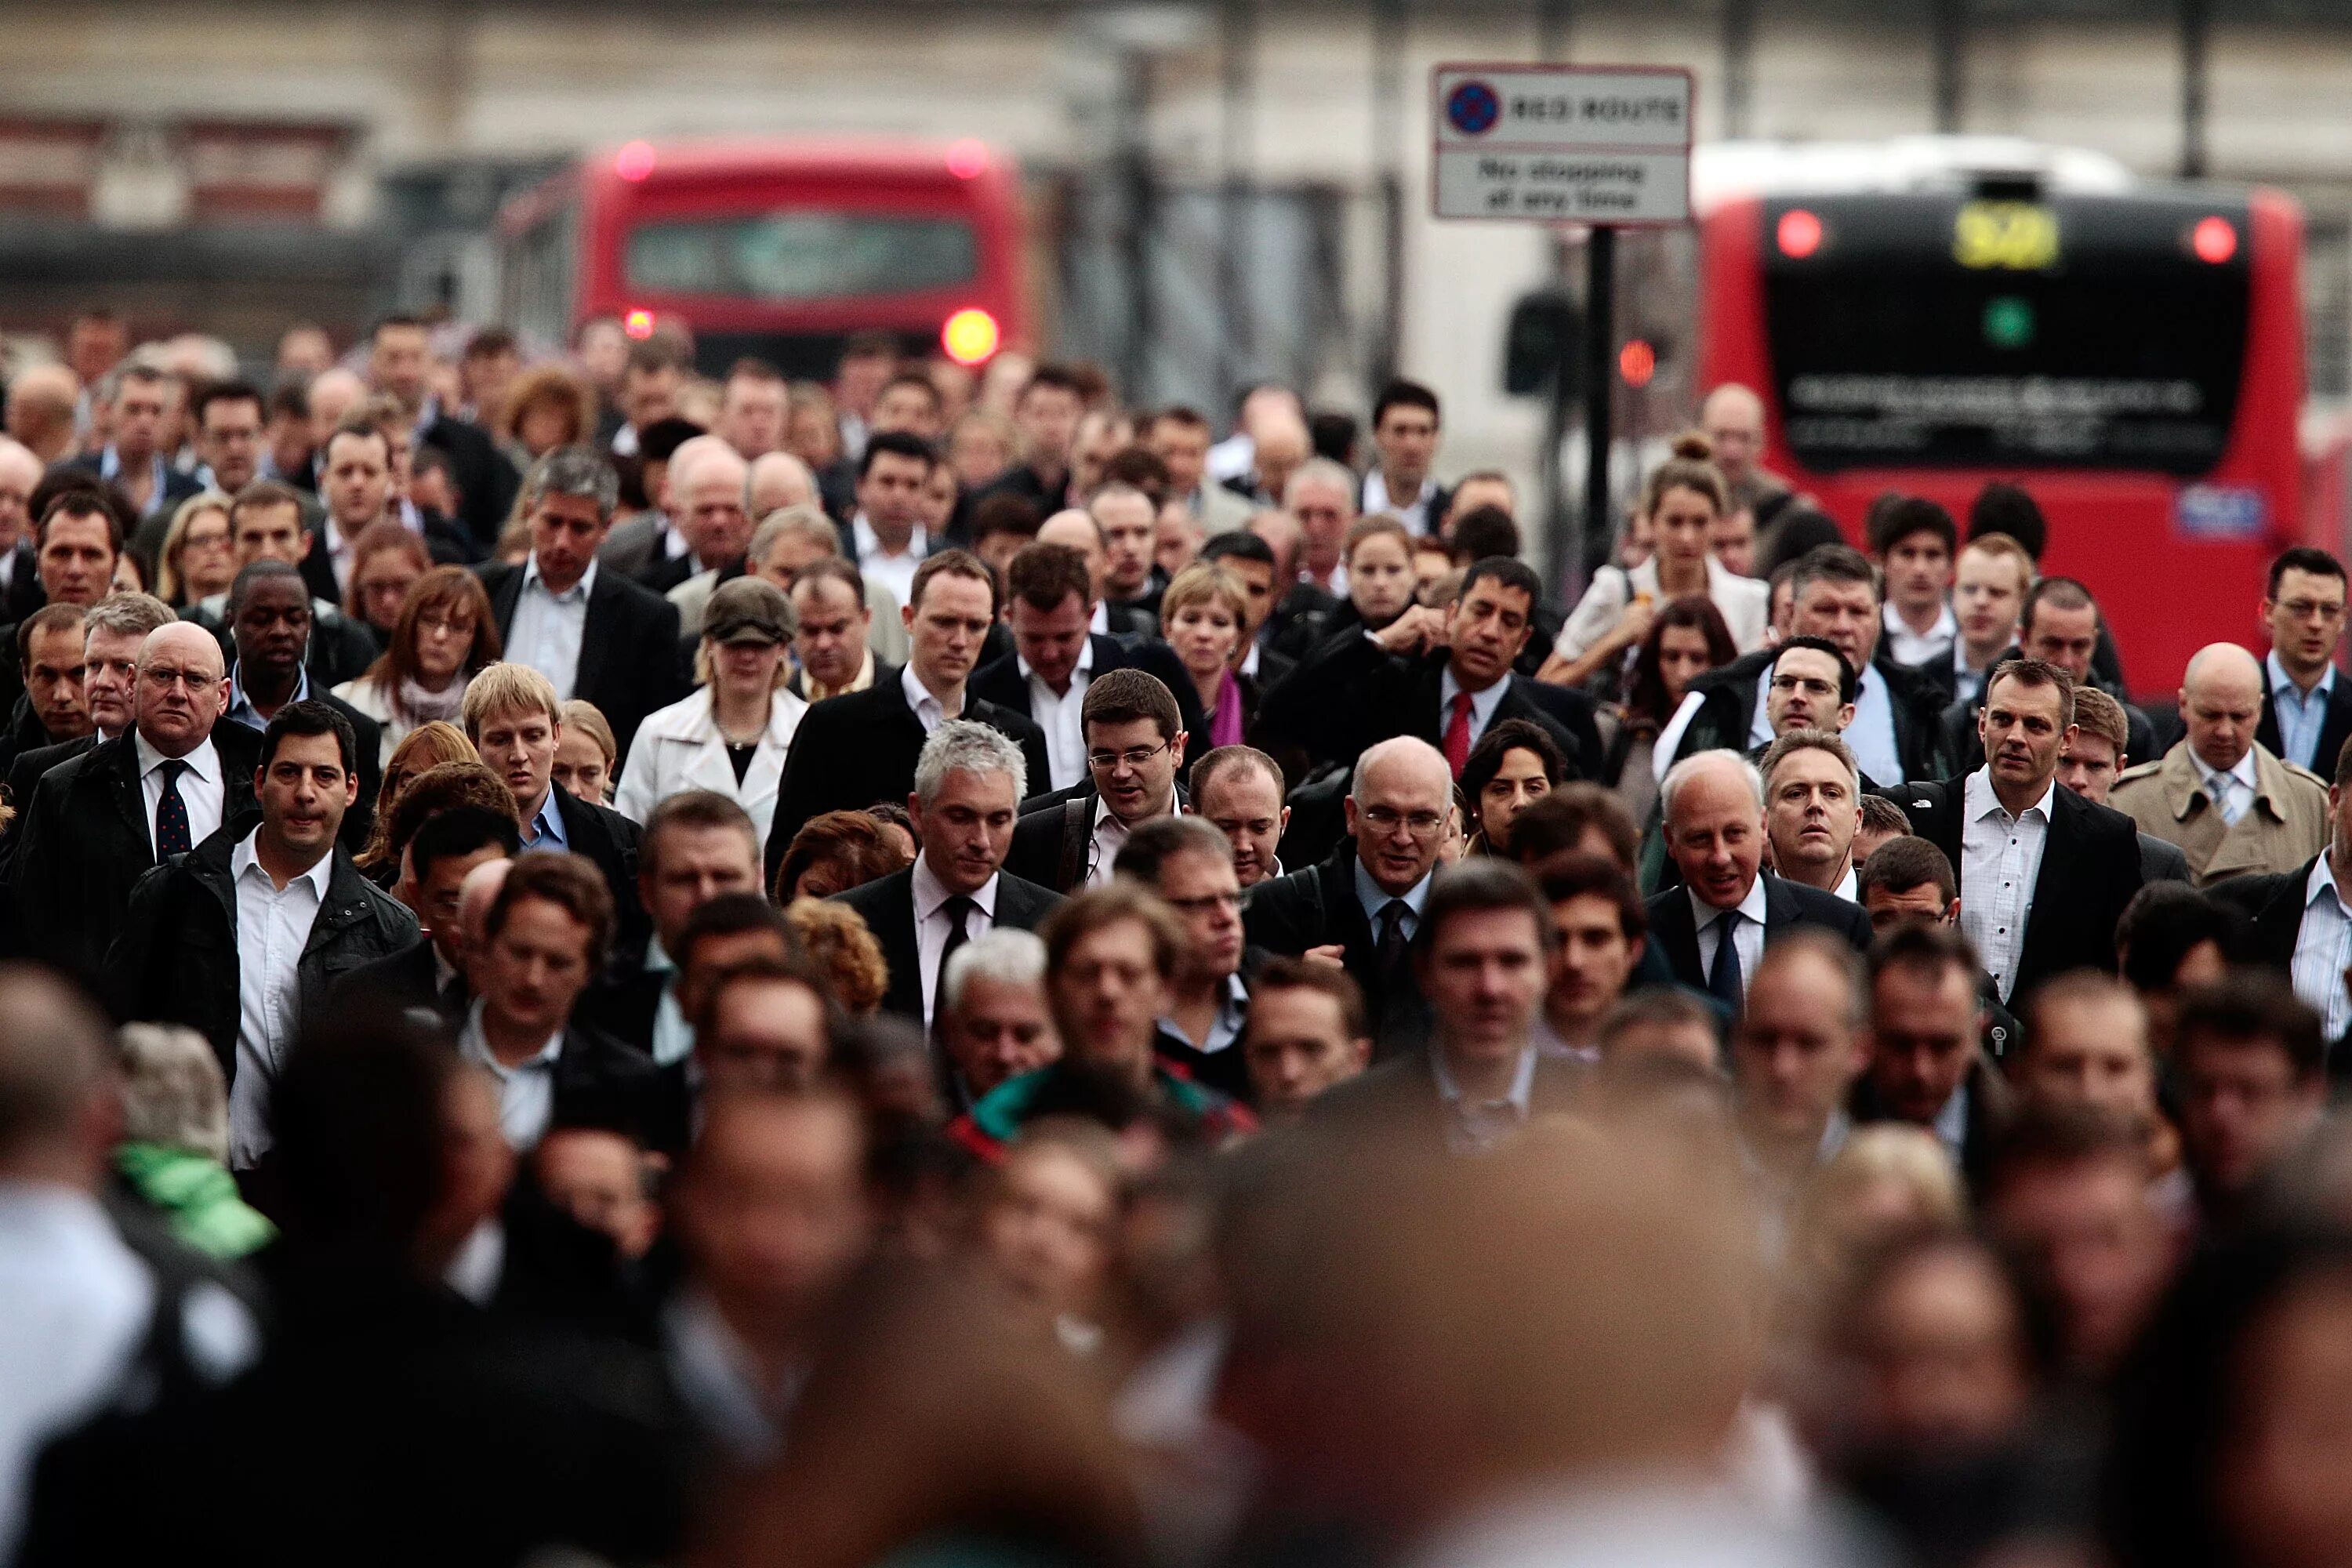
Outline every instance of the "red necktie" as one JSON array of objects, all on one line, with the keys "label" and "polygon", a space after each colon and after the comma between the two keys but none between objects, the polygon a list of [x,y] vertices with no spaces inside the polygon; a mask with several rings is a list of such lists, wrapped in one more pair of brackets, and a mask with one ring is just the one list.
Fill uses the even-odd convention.
[{"label": "red necktie", "polygon": [[1452,714],[1444,737],[1444,751],[1452,774],[1457,781],[1462,776],[1471,748],[1471,724],[1473,695],[1463,691],[1454,698]]}]

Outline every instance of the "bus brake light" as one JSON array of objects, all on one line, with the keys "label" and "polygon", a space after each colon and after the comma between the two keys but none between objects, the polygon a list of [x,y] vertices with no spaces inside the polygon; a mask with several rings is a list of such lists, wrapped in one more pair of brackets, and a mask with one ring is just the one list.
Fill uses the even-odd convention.
[{"label": "bus brake light", "polygon": [[1823,226],[1818,216],[1806,209],[1795,208],[1782,214],[1777,227],[1777,240],[1782,254],[1792,259],[1802,260],[1811,258],[1819,250],[1824,237]]},{"label": "bus brake light", "polygon": [[623,328],[625,335],[633,340],[647,340],[653,335],[655,323],[653,312],[638,307],[625,311],[623,318]]},{"label": "bus brake light", "polygon": [[950,174],[961,179],[974,179],[986,172],[989,159],[986,147],[981,141],[971,138],[963,138],[951,142],[946,151],[946,164]]},{"label": "bus brake light", "polygon": [[1654,376],[1657,366],[1657,355],[1654,347],[1646,341],[1636,339],[1628,342],[1620,349],[1619,366],[1622,377],[1629,386],[1638,389],[1647,386]]},{"label": "bus brake light", "polygon": [[637,140],[625,143],[617,152],[614,158],[614,173],[621,180],[632,183],[642,182],[651,174],[656,162],[654,149],[647,142]]},{"label": "bus brake light", "polygon": [[947,319],[941,332],[942,346],[950,357],[959,364],[977,365],[995,353],[1000,344],[1001,331],[998,322],[988,311],[975,307],[957,310]]},{"label": "bus brake light", "polygon": [[2235,226],[2227,219],[2219,216],[2210,216],[2197,222],[2191,232],[2190,241],[2192,252],[2200,260],[2216,266],[2227,263],[2235,255],[2238,246],[2238,236]]}]

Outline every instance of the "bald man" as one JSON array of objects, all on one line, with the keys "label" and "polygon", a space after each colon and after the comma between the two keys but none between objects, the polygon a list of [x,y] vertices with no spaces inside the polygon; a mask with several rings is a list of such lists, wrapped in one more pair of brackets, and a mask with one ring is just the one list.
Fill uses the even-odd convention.
[{"label": "bald man", "polygon": [[1358,759],[1344,807],[1348,835],[1327,860],[1257,885],[1245,911],[1245,940],[1251,946],[1341,964],[1364,988],[1377,1060],[1423,1046],[1430,1035],[1430,1014],[1407,958],[1454,812],[1452,776],[1444,753],[1422,739],[1400,736],[1370,747]]},{"label": "bald man", "polygon": [[799,458],[788,452],[772,451],[760,456],[751,464],[749,482],[750,510],[754,520],[763,520],[775,511],[794,505],[821,506],[816,479],[806,464]]},{"label": "bald man", "polygon": [[[1724,475],[1737,501],[1751,509],[1765,501],[1767,514],[1777,514],[1778,507],[1770,503],[1789,495],[1789,485],[1759,466],[1766,437],[1764,404],[1757,393],[1743,384],[1725,383],[1712,390],[1702,404],[1698,424],[1712,445],[1712,460]],[[1759,515],[1759,523],[1769,521],[1769,515]]]},{"label": "bald man", "polygon": [[31,448],[13,437],[0,437],[0,603],[5,606],[0,616],[10,623],[19,622],[42,603],[32,538],[35,531],[29,510],[30,498],[44,476],[44,463]]},{"label": "bald man", "polygon": [[262,733],[240,724],[218,722],[228,700],[222,653],[212,634],[194,623],[179,622],[158,628],[142,644],[133,688],[131,730],[53,768],[41,778],[19,826],[16,909],[22,951],[87,984],[95,980],[109,944],[122,923],[132,882],[159,862],[184,853],[257,805],[253,782],[261,752]]},{"label": "bald man", "polygon": [[28,366],[9,382],[7,389],[5,425],[7,435],[30,449],[45,468],[72,455],[75,442],[75,412],[81,387],[72,370],[60,363]]},{"label": "bald man", "polygon": [[2327,783],[2311,772],[2280,758],[2255,740],[2263,712],[2263,668],[2252,654],[2235,644],[2217,643],[2201,649],[2190,659],[2178,697],[2187,735],[2160,759],[2126,769],[2111,788],[2108,804],[2134,818],[2141,831],[2179,845],[2199,886],[2240,874],[2276,874],[2304,864],[2318,852],[2328,833]]}]

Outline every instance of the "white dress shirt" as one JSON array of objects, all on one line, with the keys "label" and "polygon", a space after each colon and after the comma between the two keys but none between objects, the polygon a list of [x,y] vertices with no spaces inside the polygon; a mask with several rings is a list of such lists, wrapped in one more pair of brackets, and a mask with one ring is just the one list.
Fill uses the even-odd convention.
[{"label": "white dress shirt", "polygon": [[1964,787],[1960,874],[1961,927],[1976,948],[2003,1002],[2012,992],[2043,855],[2056,787],[2053,781],[2038,802],[2011,817],[1993,792],[1988,767],[1969,773]]},{"label": "white dress shirt", "polygon": [[1376,463],[1366,474],[1361,487],[1360,510],[1362,516],[1372,517],[1390,512],[1401,519],[1413,533],[1425,535],[1433,531],[1434,520],[1430,515],[1430,508],[1438,494],[1439,487],[1433,476],[1426,476],[1417,495],[1411,502],[1400,504],[1389,494],[1382,470]]},{"label": "white dress shirt", "polygon": [[1499,1101],[1471,1101],[1446,1068],[1444,1053],[1433,1043],[1429,1047],[1432,1069],[1446,1115],[1448,1151],[1457,1154],[1480,1153],[1493,1147],[1524,1126],[1531,1109],[1532,1087],[1539,1051],[1531,1041],[1521,1049],[1510,1089]]},{"label": "white dress shirt", "polygon": [[[1763,953],[1768,901],[1764,874],[1759,872],[1736,910],[1743,917],[1733,937],[1735,953],[1739,961],[1742,997],[1755,976]],[[1696,923],[1696,941],[1702,978],[1712,975],[1727,912],[1703,901],[1693,889],[1685,889]]]},{"label": "white dress shirt", "polygon": [[322,522],[324,545],[338,588],[347,591],[354,560],[353,541],[341,531],[332,517],[329,516]]},{"label": "white dress shirt", "polygon": [[918,678],[910,661],[901,671],[902,691],[910,709],[928,735],[936,731],[947,719],[961,717],[962,704],[955,713],[947,712],[942,704]]},{"label": "white dress shirt", "polygon": [[574,698],[578,664],[583,642],[588,603],[599,568],[593,557],[583,577],[570,589],[557,595],[544,584],[535,553],[528,563],[506,646],[506,658],[541,671],[553,685],[560,701]]},{"label": "white dress shirt", "polygon": [[2320,854],[2305,883],[2303,913],[2292,958],[2291,973],[2294,994],[2322,1016],[2326,1040],[2339,1040],[2352,1025],[2352,997],[2347,997],[2344,971],[2352,964],[2352,917],[2336,886],[2328,856]]},{"label": "white dress shirt", "polygon": [[[1105,798],[1097,796],[1088,852],[1088,863],[1085,884],[1088,888],[1107,886],[1112,881],[1115,858],[1132,831],[1129,826],[1115,816]],[[1160,815],[1173,816],[1180,812],[1171,784],[1171,795]]]},{"label": "white dress shirt", "polygon": [[1081,714],[1085,694],[1091,679],[1093,655],[1091,639],[1083,644],[1065,693],[1057,696],[1042,678],[1034,673],[1026,660],[1016,653],[1016,668],[1025,682],[1029,694],[1031,715],[1045,732],[1052,789],[1068,788],[1087,777],[1086,745]]},{"label": "white dress shirt", "polygon": [[[923,1022],[928,1030],[940,981],[945,945],[953,929],[953,919],[943,907],[953,895],[934,874],[926,856],[919,855],[913,867],[911,886]],[[992,929],[1001,878],[993,875],[971,898],[976,909],[967,914],[965,925],[967,942]]]},{"label": "white dress shirt", "polygon": [[1931,1130],[1956,1167],[1961,1163],[1964,1152],[1969,1100],[1969,1085],[1965,1078],[1955,1089],[1934,1120]]},{"label": "white dress shirt", "polygon": [[664,984],[657,998],[650,1041],[650,1053],[656,1065],[668,1066],[690,1057],[695,1035],[676,996],[679,976],[656,935],[649,940],[645,963],[646,972],[664,974]]},{"label": "white dress shirt", "polygon": [[2202,786],[2227,824],[2233,826],[2253,804],[2258,787],[2254,752],[2252,746],[2231,769],[2223,771],[2210,769],[2203,761],[2191,754],[2201,778]]},{"label": "white dress shirt", "polygon": [[[221,826],[225,809],[225,778],[220,758],[209,736],[180,759],[189,766],[178,775],[178,790],[189,820],[190,847],[200,845]],[[155,850],[156,813],[166,784],[162,765],[168,759],[134,730],[134,750],[140,771],[142,795],[152,855]]]},{"label": "white dress shirt", "polygon": [[913,578],[929,552],[928,531],[919,523],[914,526],[904,552],[891,554],[862,511],[853,519],[852,531],[861,576],[887,586],[901,605],[912,604]]},{"label": "white dress shirt", "polygon": [[232,882],[236,892],[239,1005],[235,1075],[230,1086],[230,1167],[250,1171],[272,1144],[267,1111],[277,1071],[299,1024],[298,965],[326,896],[334,860],[325,854],[280,889],[257,858],[257,828],[237,843],[231,855]]},{"label": "white dress shirt", "polygon": [[1949,654],[1958,638],[1957,619],[1948,601],[1940,605],[1937,619],[1926,634],[1914,632],[1891,600],[1882,608],[1882,635],[1893,661],[1906,666],[1925,667]]},{"label": "white dress shirt", "polygon": [[[1481,691],[1471,694],[1469,744],[1475,749],[1484,736],[1510,685],[1511,675],[1507,672]],[[1441,676],[1438,723],[1441,741],[1451,725],[1455,700],[1462,691],[1449,663]]]},{"label": "white dress shirt", "polygon": [[483,1026],[484,1000],[475,1000],[457,1040],[460,1056],[487,1068],[498,1084],[500,1100],[499,1118],[501,1132],[511,1148],[520,1153],[532,1150],[547,1131],[553,1111],[553,1071],[564,1040],[561,1029],[536,1053],[512,1068],[499,1062],[488,1047]]}]

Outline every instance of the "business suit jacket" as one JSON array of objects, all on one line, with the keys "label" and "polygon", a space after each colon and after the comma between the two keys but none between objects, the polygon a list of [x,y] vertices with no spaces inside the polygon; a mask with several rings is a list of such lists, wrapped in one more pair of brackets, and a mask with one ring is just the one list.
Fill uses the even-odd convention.
[{"label": "business suit jacket", "polygon": [[437,963],[430,937],[421,936],[404,947],[352,969],[339,978],[327,993],[330,1016],[357,1016],[360,1008],[389,1009],[415,1019],[430,1020],[436,1027],[452,1036],[462,1025],[471,998],[462,976],[457,980],[457,1004],[450,1006],[441,994]]},{"label": "business suit jacket", "polygon": [[[182,500],[199,492],[203,487],[194,474],[183,472],[172,465],[171,454],[165,453],[162,493],[151,498],[146,510],[141,514],[142,519],[161,514],[167,519]],[[56,470],[81,472],[95,476],[101,475],[103,452],[92,451],[60,459],[53,467]]]},{"label": "business suit jacket", "polygon": [[520,487],[521,477],[484,429],[445,413],[437,413],[432,423],[416,433],[415,439],[423,445],[437,447],[446,454],[458,491],[458,516],[485,554],[494,550],[499,531],[512,509]]},{"label": "business suit jacket", "polygon": [[[916,764],[928,735],[906,700],[899,668],[877,667],[871,688],[816,703],[803,715],[786,763],[764,855],[766,884],[771,887],[793,837],[811,817],[836,809],[858,810],[882,800],[903,802],[911,790]],[[1023,709],[1015,710],[978,698],[967,690],[962,717],[992,725],[1021,745],[1033,791],[1050,778],[1044,733]]]},{"label": "business suit jacket", "polygon": [[[2009,1004],[2014,1011],[2040,982],[2077,968],[2116,970],[2115,927],[2124,910],[2143,883],[2138,833],[2130,817],[2058,786],[2053,795],[2052,815]],[[1914,834],[1938,845],[1965,883],[1961,846],[1965,779],[1956,778],[1939,783],[1908,783],[1890,794],[1909,817]],[[1969,894],[1962,885],[1963,908]]]},{"label": "business suit jacket", "polygon": [[[1711,749],[1748,750],[1755,716],[1759,680],[1774,658],[1774,649],[1757,650],[1694,679],[1690,689],[1702,699],[1699,709],[1685,730],[1675,761]],[[1941,778],[1950,773],[1943,754],[1941,712],[1950,700],[1948,691],[1917,668],[1893,664],[1883,645],[1869,674],[1884,683],[1888,697],[1896,751],[1907,777],[1925,779]]]},{"label": "business suit jacket", "polygon": [[[2312,771],[2323,778],[2332,778],[2337,760],[2347,740],[2352,740],[2352,680],[2339,671],[2329,691],[2316,753],[2310,766]],[[2257,743],[2275,755],[2284,755],[2282,738],[2269,673],[2269,661],[2265,658],[2263,663],[2263,695],[2256,737]]]},{"label": "business suit jacket", "polygon": [[659,1071],[649,1056],[575,1018],[567,1023],[552,1073],[553,1103],[550,1127],[587,1126],[618,1129],[649,1143],[662,1131],[665,1101]]},{"label": "business suit jacket", "polygon": [[[1195,757],[1206,752],[1206,722],[1196,689],[1180,659],[1164,642],[1151,641],[1135,647],[1103,634],[1089,634],[1092,663],[1089,679],[1118,668],[1139,668],[1168,684],[1177,704],[1182,727],[1192,738],[1192,753]],[[971,694],[1024,715],[1032,715],[1031,693],[1015,655],[997,659],[977,668],[967,685]],[[1029,781],[1032,793],[1042,792],[1052,781],[1043,778]]]},{"label": "business suit jacket", "polygon": [[[1990,1171],[1994,1152],[2000,1133],[2014,1113],[2014,1096],[2004,1078],[1980,1048],[1962,1082],[1968,1095],[1958,1161],[1960,1171],[1970,1190],[1981,1195]],[[1881,1101],[1866,1072],[1856,1083],[1849,1098],[1848,1112],[1856,1126],[1887,1122],[1916,1126],[1893,1115]]]},{"label": "business suit jacket", "polygon": [[[1307,1114],[1314,1124],[1349,1134],[1399,1136],[1421,1143],[1423,1152],[1445,1153],[1448,1148],[1448,1117],[1434,1068],[1434,1045],[1401,1055],[1331,1089],[1313,1102]],[[1538,1054],[1530,1087],[1528,1118],[1575,1110],[1591,1076],[1583,1063]]]},{"label": "business suit jacket", "polygon": [[551,796],[562,818],[570,851],[592,860],[604,878],[615,904],[614,935],[609,967],[615,974],[641,969],[653,928],[640,900],[637,888],[642,830],[639,825],[606,807],[578,799],[559,785],[551,785]]},{"label": "business suit jacket", "polygon": [[[889,973],[881,1008],[921,1026],[925,1016],[912,884],[913,867],[835,895],[832,900],[852,909],[863,919],[881,947]],[[1062,898],[1052,889],[1000,870],[992,928],[1034,931]]]},{"label": "business suit jacket", "polygon": [[651,566],[667,557],[667,519],[660,512],[647,510],[615,524],[596,553],[600,565],[645,584]]},{"label": "business suit jacket", "polygon": [[[19,952],[53,965],[86,986],[97,984],[109,944],[123,925],[133,884],[155,864],[132,733],[127,732],[50,769],[41,779],[14,835],[20,842],[14,864],[13,885]],[[240,725],[216,722],[211,736],[223,773],[225,825],[255,809],[253,778],[260,754],[260,735]]]},{"label": "business suit jacket", "polygon": [[13,547],[13,564],[5,595],[0,595],[0,619],[13,625],[42,607],[46,602],[46,594],[39,579],[37,561],[29,532]]},{"label": "business suit jacket", "polygon": [[2254,797],[2235,824],[2226,824],[2208,794],[2203,767],[2184,740],[2158,760],[2126,769],[2110,789],[2109,805],[2134,818],[2140,831],[2179,846],[2200,886],[2235,875],[2281,870],[2309,858],[2325,844],[2328,831],[2327,787],[2315,773],[2283,761],[2258,742],[2253,752],[2255,779]]},{"label": "business suit jacket", "polygon": [[[580,654],[572,683],[572,695],[594,704],[612,726],[621,755],[625,756],[639,724],[646,716],[684,694],[677,669],[677,610],[660,596],[615,573],[599,570],[589,594]],[[495,563],[480,568],[502,642],[509,642],[527,569],[524,565]]]},{"label": "business suit jacket", "polygon": [[1271,952],[1297,956],[1316,946],[1338,943],[1344,951],[1343,964],[1363,990],[1373,1037],[1375,1058],[1382,1060],[1424,1047],[1431,1033],[1431,1016],[1409,958],[1389,973],[1380,965],[1376,932],[1359,899],[1355,881],[1356,845],[1349,839],[1320,862],[1261,883],[1250,889],[1244,909],[1245,942]]},{"label": "business suit jacket", "polygon": [[[1844,938],[1857,952],[1868,949],[1873,934],[1868,914],[1858,905],[1817,889],[1761,871],[1766,889],[1765,942],[1768,947],[1794,930],[1811,927]],[[1709,979],[1700,958],[1697,920],[1686,888],[1674,887],[1655,894],[1646,901],[1650,944],[1663,952],[1678,984],[1704,993]]]},{"label": "business suit jacket", "polygon": [[2291,870],[2240,876],[2217,882],[2205,890],[2212,900],[2240,911],[2248,919],[2252,951],[2257,961],[2291,974],[2294,953],[2306,907],[2304,893],[2319,856],[2315,855]]},{"label": "business suit jacket", "polygon": [[[1016,875],[1065,895],[1079,891],[1085,881],[1087,847],[1091,839],[1099,795],[1090,776],[1073,785],[1025,802],[1017,822],[1004,867]],[[1178,814],[1190,810],[1189,793],[1180,780],[1174,786]]]},{"label": "business suit jacket", "polygon": [[11,768],[18,755],[45,749],[58,742],[48,733],[32,710],[28,693],[17,698],[9,715],[5,731],[0,733],[0,773]]},{"label": "business suit jacket", "polygon": [[2139,846],[2143,884],[2167,880],[2191,882],[2193,878],[2187,858],[2179,846],[2141,830],[2137,835]]}]

